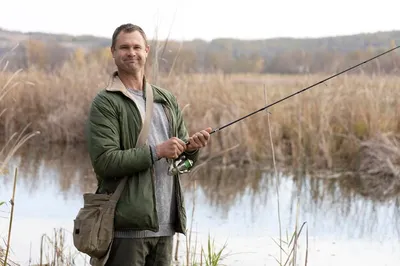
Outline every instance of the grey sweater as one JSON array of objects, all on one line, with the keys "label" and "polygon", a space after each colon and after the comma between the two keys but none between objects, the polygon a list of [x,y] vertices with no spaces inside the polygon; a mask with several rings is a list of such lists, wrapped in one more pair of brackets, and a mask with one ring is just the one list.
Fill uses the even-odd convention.
[{"label": "grey sweater", "polygon": [[[155,151],[155,146],[165,141],[169,138],[168,133],[168,121],[163,108],[161,104],[154,103],[153,115],[149,131],[148,144],[151,146],[154,163],[155,177],[155,188],[157,212],[159,223],[159,231],[155,232],[147,230],[141,231],[134,231],[130,230],[126,231],[115,231],[115,238],[136,238],[145,237],[168,236],[172,236],[175,232],[174,227],[176,216],[176,202],[174,190],[174,179],[167,174],[169,165],[166,160],[157,158]],[[143,119],[145,115],[145,100],[143,96],[143,92],[129,89],[128,90],[134,98],[136,104]]]}]

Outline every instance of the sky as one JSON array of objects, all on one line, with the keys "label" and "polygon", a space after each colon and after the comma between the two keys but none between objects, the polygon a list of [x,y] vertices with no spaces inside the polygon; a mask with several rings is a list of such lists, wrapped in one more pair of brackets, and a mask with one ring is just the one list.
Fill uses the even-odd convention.
[{"label": "sky", "polygon": [[82,0],[57,1],[35,0],[0,1],[0,28],[25,32],[32,31],[78,35],[86,34],[110,38],[115,28],[121,24],[130,22],[141,26],[145,31],[150,39],[155,38],[164,39],[168,37],[177,40],[185,40],[200,39],[209,40],[217,38],[260,39],[279,37],[318,37],[344,35],[381,31],[400,30],[400,0],[333,0],[329,1],[323,0],[241,0],[203,0],[199,1],[187,0],[124,0],[104,1]]}]

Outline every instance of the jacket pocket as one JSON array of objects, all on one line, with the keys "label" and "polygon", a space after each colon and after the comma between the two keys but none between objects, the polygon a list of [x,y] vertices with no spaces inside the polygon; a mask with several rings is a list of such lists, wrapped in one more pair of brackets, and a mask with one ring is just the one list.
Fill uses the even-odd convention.
[{"label": "jacket pocket", "polygon": [[154,196],[154,192],[150,171],[145,171],[128,179],[128,183],[124,190],[116,207],[115,224],[115,229],[150,230],[154,231],[158,230],[158,224]]}]

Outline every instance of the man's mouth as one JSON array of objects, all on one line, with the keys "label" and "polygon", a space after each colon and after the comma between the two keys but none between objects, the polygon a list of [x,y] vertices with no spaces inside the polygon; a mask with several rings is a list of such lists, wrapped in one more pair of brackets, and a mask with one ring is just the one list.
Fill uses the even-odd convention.
[{"label": "man's mouth", "polygon": [[124,60],[128,63],[133,63],[138,61],[134,59],[130,59],[128,60]]}]

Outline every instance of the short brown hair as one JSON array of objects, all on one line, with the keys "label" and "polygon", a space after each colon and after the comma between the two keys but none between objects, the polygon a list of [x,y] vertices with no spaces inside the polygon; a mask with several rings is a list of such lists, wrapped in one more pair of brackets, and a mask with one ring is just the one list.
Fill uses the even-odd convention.
[{"label": "short brown hair", "polygon": [[112,36],[112,41],[111,48],[115,48],[116,40],[120,32],[125,32],[129,33],[131,32],[138,31],[142,36],[144,40],[146,45],[147,45],[147,39],[146,35],[144,31],[140,26],[129,23],[125,24],[123,24],[116,28]]}]

